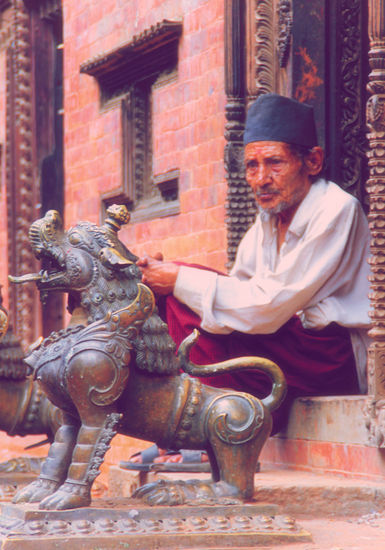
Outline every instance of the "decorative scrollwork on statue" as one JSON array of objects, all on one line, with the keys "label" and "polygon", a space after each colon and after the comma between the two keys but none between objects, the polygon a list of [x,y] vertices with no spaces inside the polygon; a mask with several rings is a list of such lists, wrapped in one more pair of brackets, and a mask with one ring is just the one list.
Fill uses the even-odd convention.
[{"label": "decorative scrollwork on statue", "polygon": [[[106,416],[105,421],[93,450],[93,453],[91,457],[87,468],[86,479],[87,483],[92,483],[99,474],[99,469],[104,459],[105,454],[110,447],[110,444],[113,438],[118,432],[118,425],[123,415],[118,413],[112,413]],[[93,428],[88,427],[89,431]]]},{"label": "decorative scrollwork on statue", "polygon": [[[217,397],[210,406],[206,419],[206,430],[208,431],[208,424],[212,425],[215,432],[219,439],[224,442],[229,444],[238,445],[246,443],[254,438],[263,424],[265,416],[262,405],[253,401],[245,394],[234,394],[236,393]],[[236,409],[237,415],[232,414]]]}]

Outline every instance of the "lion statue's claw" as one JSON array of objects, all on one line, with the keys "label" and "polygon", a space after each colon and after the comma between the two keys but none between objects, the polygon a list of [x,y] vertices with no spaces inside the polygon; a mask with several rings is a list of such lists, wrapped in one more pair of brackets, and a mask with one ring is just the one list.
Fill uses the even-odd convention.
[{"label": "lion statue's claw", "polygon": [[89,506],[91,502],[89,491],[79,491],[69,486],[69,484],[64,484],[56,491],[40,502],[39,509],[48,510],[61,510],[72,509],[87,506]]},{"label": "lion statue's claw", "polygon": [[37,479],[16,493],[12,501],[14,504],[21,503],[29,503],[40,502],[47,497],[55,492],[59,485],[58,482],[42,478],[37,478]]},{"label": "lion statue's claw", "polygon": [[186,504],[198,504],[202,505],[207,504],[225,504],[234,505],[242,502],[239,498],[239,492],[236,487],[222,481],[216,483],[207,481],[196,480],[182,481],[174,481],[158,480],[160,481],[147,484],[134,491],[133,498],[139,498],[151,506],[159,505],[172,506]]}]

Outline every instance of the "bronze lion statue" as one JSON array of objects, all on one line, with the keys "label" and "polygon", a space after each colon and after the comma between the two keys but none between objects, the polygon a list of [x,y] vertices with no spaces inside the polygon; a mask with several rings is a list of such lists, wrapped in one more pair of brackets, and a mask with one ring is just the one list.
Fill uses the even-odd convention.
[{"label": "bronze lion statue", "polygon": [[[60,409],[53,406],[42,391],[37,382],[32,380],[30,369],[23,359],[25,354],[19,341],[14,334],[12,325],[8,321],[8,312],[2,307],[1,285],[0,286],[0,430],[5,431],[9,436],[44,435],[51,442],[62,420]],[[0,464],[0,470],[4,464]],[[45,439],[41,444],[46,443]]]},{"label": "bronze lion statue", "polygon": [[[211,463],[212,481],[162,481],[139,488],[135,496],[149,503],[170,505],[188,503],[243,500],[252,498],[254,488],[253,479],[260,451],[271,430],[271,411],[279,406],[285,395],[285,382],[281,370],[271,361],[255,357],[239,358],[212,365],[198,366],[189,361],[188,352],[199,334],[193,333],[181,345],[177,354],[167,326],[159,317],[152,291],[141,282],[141,272],[135,263],[137,259],[118,238],[119,228],[130,220],[125,206],[112,205],[107,211],[107,219],[102,227],[83,221],[64,232],[59,213],[52,210],[31,225],[29,233],[30,243],[37,258],[44,258],[47,269],[38,273],[9,278],[14,283],[35,282],[43,298],[48,291],[67,292],[74,315],[68,327],[49,336],[25,360],[33,369],[35,378],[51,402],[62,411],[64,421],[58,429],[38,478],[16,495],[14,502],[38,502],[41,509],[67,509],[90,505],[91,487],[113,437],[118,433],[154,442],[165,448],[206,449]],[[257,368],[267,373],[273,383],[270,395],[260,400],[246,393],[208,387],[195,378],[231,370]]]}]

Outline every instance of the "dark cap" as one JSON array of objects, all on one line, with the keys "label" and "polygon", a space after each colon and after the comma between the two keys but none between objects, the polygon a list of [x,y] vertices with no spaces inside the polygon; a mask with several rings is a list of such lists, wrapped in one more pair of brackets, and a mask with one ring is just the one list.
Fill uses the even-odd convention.
[{"label": "dark cap", "polygon": [[312,148],[318,144],[313,108],[307,104],[301,103],[293,99],[273,93],[260,95],[248,110],[244,135],[244,144],[260,141],[277,141]]}]

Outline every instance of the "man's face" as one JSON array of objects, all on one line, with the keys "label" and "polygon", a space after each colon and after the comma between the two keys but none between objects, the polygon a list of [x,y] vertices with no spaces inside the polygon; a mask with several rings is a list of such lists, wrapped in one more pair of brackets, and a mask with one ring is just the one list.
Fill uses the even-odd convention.
[{"label": "man's face", "polygon": [[296,206],[303,200],[310,188],[311,184],[309,172],[301,158],[293,152],[286,143],[265,141],[267,142],[253,142],[246,145],[245,152],[246,180],[254,192],[256,201],[260,209],[269,213],[277,214]]}]

